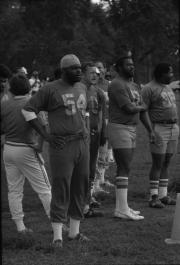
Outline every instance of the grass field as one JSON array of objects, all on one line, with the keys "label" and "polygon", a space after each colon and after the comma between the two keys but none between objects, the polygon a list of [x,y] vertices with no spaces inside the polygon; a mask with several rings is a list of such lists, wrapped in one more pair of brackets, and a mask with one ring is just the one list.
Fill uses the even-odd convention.
[{"label": "grass field", "polygon": [[[151,163],[146,134],[143,128],[140,127],[136,152],[132,167],[131,177],[129,181],[129,200],[130,206],[134,209],[140,209],[145,218],[143,221],[134,222],[117,220],[113,218],[114,202],[115,204],[114,189],[111,190],[109,195],[99,197],[105,216],[100,218],[95,218],[83,220],[81,226],[81,231],[87,235],[92,241],[85,244],[74,242],[67,242],[67,233],[64,233],[64,246],[62,250],[57,253],[53,253],[50,247],[50,243],[52,240],[52,232],[50,224],[44,212],[41,204],[37,196],[32,190],[27,182],[25,186],[24,209],[26,214],[25,219],[26,224],[34,230],[34,235],[30,238],[19,238],[16,233],[15,226],[11,219],[8,207],[7,198],[7,190],[4,169],[1,167],[1,177],[2,237],[2,264],[6,265],[95,265],[140,264],[180,264],[180,248],[178,245],[174,246],[169,246],[164,243],[165,238],[170,237],[175,206],[169,206],[164,209],[152,209],[148,207],[148,173]],[[174,158],[170,169],[171,181],[180,176],[180,153]],[[107,173],[112,182],[114,180],[115,170],[115,166],[113,163]],[[49,171],[47,153],[44,152],[47,168]]]}]

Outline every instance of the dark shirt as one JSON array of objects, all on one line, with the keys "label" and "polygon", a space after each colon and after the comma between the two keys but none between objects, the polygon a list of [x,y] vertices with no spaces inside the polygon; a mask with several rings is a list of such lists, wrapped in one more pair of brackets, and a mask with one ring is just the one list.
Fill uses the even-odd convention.
[{"label": "dark shirt", "polygon": [[128,104],[133,103],[137,105],[141,104],[141,97],[138,90],[138,85],[131,81],[127,81],[119,77],[116,78],[111,81],[108,92],[109,100],[109,122],[113,123],[129,125],[135,125],[138,123],[139,119],[139,113],[131,114],[122,109],[122,107]]}]

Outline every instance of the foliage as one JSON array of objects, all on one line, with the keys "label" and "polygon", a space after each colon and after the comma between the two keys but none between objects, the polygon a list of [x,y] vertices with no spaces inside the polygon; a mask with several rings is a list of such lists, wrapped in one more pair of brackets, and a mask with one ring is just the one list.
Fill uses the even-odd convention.
[{"label": "foliage", "polygon": [[1,0],[0,21],[0,28],[1,44],[0,51],[1,61],[6,64],[12,69],[18,66],[23,65],[27,67],[30,71],[37,68],[47,73],[57,66],[61,57],[66,53],[74,53],[78,55],[81,60],[98,59],[110,64],[114,62],[124,49],[129,48],[133,51],[134,58],[140,70],[146,65],[150,64],[150,66],[165,58],[170,60],[177,65],[178,60],[177,51],[179,47],[178,28],[178,1],[174,0],[165,1],[159,0],[104,0],[99,4],[94,4],[89,0],[52,0]]}]

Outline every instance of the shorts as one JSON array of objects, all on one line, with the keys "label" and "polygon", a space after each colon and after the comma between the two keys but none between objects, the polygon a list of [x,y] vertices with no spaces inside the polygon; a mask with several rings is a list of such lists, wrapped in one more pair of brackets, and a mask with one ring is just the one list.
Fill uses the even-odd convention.
[{"label": "shorts", "polygon": [[158,123],[154,124],[154,130],[156,135],[156,139],[155,143],[150,144],[150,148],[152,153],[166,154],[167,153],[173,154],[177,152],[178,141],[179,133],[179,127],[176,123],[174,124],[156,124]]},{"label": "shorts", "polygon": [[113,149],[118,149],[123,148],[128,149],[132,149],[136,147],[136,125],[128,125],[112,123],[108,123],[107,128],[107,135],[109,142]]}]

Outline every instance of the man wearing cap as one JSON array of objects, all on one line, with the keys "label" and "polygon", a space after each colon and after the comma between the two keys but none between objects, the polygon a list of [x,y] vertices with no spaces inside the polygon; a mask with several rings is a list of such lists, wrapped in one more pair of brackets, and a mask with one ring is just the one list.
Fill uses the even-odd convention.
[{"label": "man wearing cap", "polygon": [[[49,144],[50,163],[52,180],[52,197],[50,214],[53,231],[53,248],[62,248],[62,224],[67,221],[67,216],[70,217],[70,226],[68,240],[79,240],[88,241],[89,239],[79,232],[80,221],[83,217],[83,211],[88,189],[89,165],[89,149],[88,130],[86,124],[86,86],[79,82],[81,79],[81,64],[78,58],[72,54],[68,54],[63,57],[60,62],[61,72],[61,79],[48,83],[33,96],[22,111],[27,122],[29,122]],[[49,134],[39,125],[37,118],[37,113],[42,110],[47,111],[49,123],[50,132]]]}]

